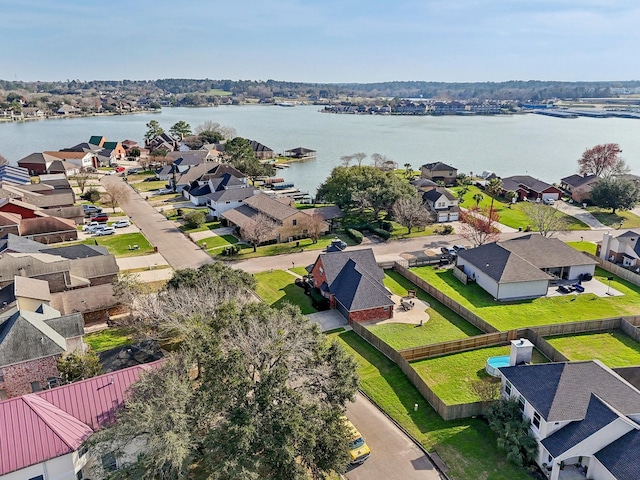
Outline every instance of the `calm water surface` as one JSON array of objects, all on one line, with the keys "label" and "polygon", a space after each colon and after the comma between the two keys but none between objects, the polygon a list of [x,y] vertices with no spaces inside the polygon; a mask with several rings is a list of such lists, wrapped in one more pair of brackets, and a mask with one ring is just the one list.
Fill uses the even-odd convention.
[{"label": "calm water surface", "polygon": [[[402,166],[409,162],[415,169],[426,162],[441,161],[453,165],[463,172],[479,173],[488,169],[502,176],[528,174],[552,183],[576,171],[576,161],[585,149],[599,143],[616,142],[620,144],[625,158],[634,173],[640,174],[640,121],[629,119],[560,119],[529,114],[525,115],[482,117],[424,117],[337,115],[319,113],[317,106],[299,106],[292,108],[272,106],[226,106],[207,108],[165,108],[161,113],[0,124],[0,153],[13,162],[33,152],[60,149],[88,140],[91,135],[103,135],[110,140],[131,139],[142,142],[148,120],[157,119],[166,130],[179,120],[187,121],[193,128],[207,120],[236,128],[238,135],[259,141],[278,152],[301,146],[317,150],[318,158],[293,165],[277,173],[298,187],[313,194],[317,187],[340,161],[341,156],[358,152],[385,154]],[[371,163],[369,156],[363,163]]]}]

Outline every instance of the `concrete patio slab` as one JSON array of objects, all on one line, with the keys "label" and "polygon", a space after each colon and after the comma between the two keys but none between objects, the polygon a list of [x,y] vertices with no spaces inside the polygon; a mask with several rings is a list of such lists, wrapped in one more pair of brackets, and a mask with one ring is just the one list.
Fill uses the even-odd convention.
[{"label": "concrete patio slab", "polygon": [[339,328],[344,328],[349,326],[347,321],[338,310],[328,310],[320,312],[312,314],[306,315],[309,319],[319,324],[323,332]]}]

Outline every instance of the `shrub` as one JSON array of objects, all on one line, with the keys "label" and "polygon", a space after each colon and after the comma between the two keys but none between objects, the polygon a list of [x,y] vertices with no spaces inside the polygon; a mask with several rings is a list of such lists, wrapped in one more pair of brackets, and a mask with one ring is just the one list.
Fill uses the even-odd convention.
[{"label": "shrub", "polygon": [[355,229],[350,228],[346,228],[346,233],[358,244],[362,243],[362,242],[364,238],[363,234],[359,231]]},{"label": "shrub", "polygon": [[442,225],[435,228],[434,231],[437,234],[444,235],[448,235],[452,233],[453,233],[453,227],[450,225]]},{"label": "shrub", "polygon": [[198,210],[194,210],[184,215],[184,219],[187,227],[191,229],[200,227],[204,224],[206,217],[205,212]]},{"label": "shrub", "polygon": [[486,417],[490,427],[497,437],[497,446],[506,452],[506,458],[517,465],[526,466],[534,463],[537,453],[537,443],[530,433],[530,419],[523,419],[518,402],[512,399],[500,399],[487,408]]},{"label": "shrub", "polygon": [[91,187],[85,191],[82,197],[86,200],[93,203],[99,201],[101,196],[101,194],[95,187]]},{"label": "shrub", "polygon": [[387,241],[391,236],[391,234],[389,231],[379,228],[374,228],[370,230],[372,231],[371,232]]},{"label": "shrub", "polygon": [[393,230],[393,225],[392,223],[388,221],[384,221],[382,224],[382,227],[385,231],[390,232]]}]

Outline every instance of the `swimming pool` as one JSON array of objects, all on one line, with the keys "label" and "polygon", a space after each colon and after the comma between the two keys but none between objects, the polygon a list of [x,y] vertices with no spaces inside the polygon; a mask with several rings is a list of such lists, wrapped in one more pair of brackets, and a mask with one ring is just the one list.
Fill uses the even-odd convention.
[{"label": "swimming pool", "polygon": [[505,356],[501,356],[489,357],[487,360],[485,369],[488,374],[494,377],[501,377],[501,374],[497,368],[509,366],[510,360],[510,355]]}]

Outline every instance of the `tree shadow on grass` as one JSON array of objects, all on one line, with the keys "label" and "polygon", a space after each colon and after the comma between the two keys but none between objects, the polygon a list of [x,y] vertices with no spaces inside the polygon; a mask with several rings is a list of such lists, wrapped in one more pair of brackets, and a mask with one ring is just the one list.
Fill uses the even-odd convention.
[{"label": "tree shadow on grass", "polygon": [[303,314],[307,314],[316,313],[317,311],[313,306],[310,296],[306,295],[303,288],[299,287],[292,283],[278,290],[284,292],[284,296],[275,302],[272,306],[279,308],[281,308],[285,302],[298,306]]}]

